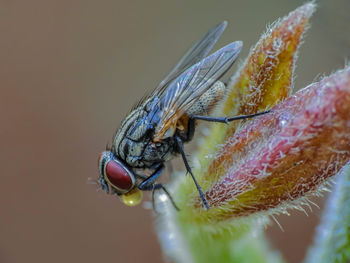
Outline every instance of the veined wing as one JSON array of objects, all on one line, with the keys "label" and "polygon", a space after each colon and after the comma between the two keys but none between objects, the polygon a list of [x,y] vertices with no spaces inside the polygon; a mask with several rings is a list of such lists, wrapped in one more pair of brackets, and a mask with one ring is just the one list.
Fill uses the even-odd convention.
[{"label": "veined wing", "polygon": [[227,26],[227,22],[223,20],[223,22],[217,25],[210,30],[190,48],[171,71],[162,81],[154,92],[159,94],[159,89],[161,89],[168,83],[183,71],[201,60],[206,56],[215,44]]},{"label": "veined wing", "polygon": [[236,41],[222,48],[199,62],[183,72],[182,74],[169,83],[162,93],[158,96],[158,100],[155,108],[150,117],[155,119],[148,120],[152,123],[157,123],[154,138],[155,141],[171,136],[175,130],[177,121],[193,104],[198,98],[210,88],[212,84],[220,78],[232,65],[235,61],[242,47],[242,41]]}]

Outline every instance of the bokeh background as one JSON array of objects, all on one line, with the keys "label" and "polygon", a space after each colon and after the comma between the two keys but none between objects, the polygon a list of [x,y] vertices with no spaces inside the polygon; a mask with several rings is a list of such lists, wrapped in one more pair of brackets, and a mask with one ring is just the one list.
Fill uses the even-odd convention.
[{"label": "bokeh background", "polygon": [[[154,232],[152,213],[141,206],[133,208],[125,207],[118,199],[97,191],[97,186],[89,183],[88,178],[97,179],[97,156],[103,149],[131,107],[145,92],[153,89],[168,72],[190,45],[215,24],[227,19],[229,26],[215,48],[236,40],[244,40],[244,48],[239,59],[244,59],[267,25],[303,3],[299,0],[262,1],[258,0],[203,1],[105,0],[96,1],[84,0],[1,0],[0,5],[0,139],[1,143],[0,160],[0,263],[40,262],[163,262],[162,254]],[[320,0],[318,10],[311,21],[312,26],[307,34],[297,63],[295,89],[303,87],[323,73],[327,74],[344,66],[350,54],[350,2],[346,0]],[[321,211],[315,207],[308,217],[301,212],[291,211],[291,216],[281,216],[277,217],[284,230],[273,224],[266,230],[273,246],[281,251],[288,262],[300,262],[311,239]],[[315,200],[322,206],[323,200]]]}]

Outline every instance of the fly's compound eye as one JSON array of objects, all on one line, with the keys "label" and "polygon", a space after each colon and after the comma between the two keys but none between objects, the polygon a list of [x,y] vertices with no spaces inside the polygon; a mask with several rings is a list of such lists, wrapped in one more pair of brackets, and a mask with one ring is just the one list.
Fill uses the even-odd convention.
[{"label": "fly's compound eye", "polygon": [[107,163],[107,164],[105,168],[105,178],[112,186],[118,190],[126,191],[132,188],[133,184],[133,179],[131,176],[121,164],[113,160],[112,160]]},{"label": "fly's compound eye", "polygon": [[[122,163],[114,157],[113,153],[109,151],[104,151],[99,157],[99,166],[101,178],[99,179],[103,180],[110,186],[114,189],[117,194],[125,194],[129,192],[133,188],[135,184],[135,178],[132,172]],[[103,185],[101,183],[102,187],[103,189]]]}]

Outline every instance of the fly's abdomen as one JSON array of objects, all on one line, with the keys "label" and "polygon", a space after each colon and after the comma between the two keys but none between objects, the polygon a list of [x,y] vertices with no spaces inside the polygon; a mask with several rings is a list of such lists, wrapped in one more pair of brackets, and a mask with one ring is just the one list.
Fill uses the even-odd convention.
[{"label": "fly's abdomen", "polygon": [[225,91],[225,85],[220,81],[218,81],[213,84],[211,88],[206,91],[192,106],[187,112],[187,116],[201,115],[205,114],[206,115],[214,108],[218,101],[219,101],[223,98]]}]

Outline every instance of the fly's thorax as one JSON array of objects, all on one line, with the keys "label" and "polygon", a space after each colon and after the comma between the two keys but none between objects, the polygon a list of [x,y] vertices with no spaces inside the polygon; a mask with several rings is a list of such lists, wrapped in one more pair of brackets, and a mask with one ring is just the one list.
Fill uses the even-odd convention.
[{"label": "fly's thorax", "polygon": [[155,165],[155,164],[162,163],[171,159],[174,157],[175,142],[173,138],[169,138],[160,142],[153,142],[152,139],[147,137],[143,140],[138,142],[133,141],[127,138],[123,139],[119,147],[119,152],[122,152],[125,157],[124,158],[125,163],[131,167],[136,168],[149,168]]},{"label": "fly's thorax", "polygon": [[223,97],[224,96],[226,87],[225,87],[224,83],[220,81],[216,81],[211,87],[211,88],[206,91],[191,107],[187,112],[187,116],[201,115],[210,113],[211,111],[216,105]]},{"label": "fly's thorax", "polygon": [[130,113],[128,115],[121,124],[121,125],[116,134],[114,138],[114,145],[117,150],[122,141],[125,137],[136,142],[143,140],[146,134],[151,132],[154,126],[148,122],[148,116],[150,111],[153,104],[154,99],[150,98],[137,107]]},{"label": "fly's thorax", "polygon": [[121,125],[115,136],[114,141],[114,148],[116,152],[120,159],[124,160],[127,164],[133,167],[142,167],[143,164],[140,162],[140,158],[143,153],[145,147],[151,139],[148,133],[149,127],[147,127],[146,118],[147,114],[148,113],[141,108],[137,108],[128,115]]},{"label": "fly's thorax", "polygon": [[153,142],[154,126],[156,124],[149,122],[150,118],[150,114],[154,114],[154,102],[156,98],[145,101],[142,105],[131,112],[122,123],[114,138],[114,144],[115,154],[129,166],[135,168],[148,168],[154,165],[154,164],[166,161],[172,158],[174,150],[174,138],[168,138],[159,142]]},{"label": "fly's thorax", "polygon": [[165,162],[171,159],[175,156],[175,141],[174,137],[170,137],[158,142],[151,142],[145,147],[144,152],[142,156],[142,160],[145,164],[147,168],[148,167],[155,165],[153,164],[161,163]]}]

